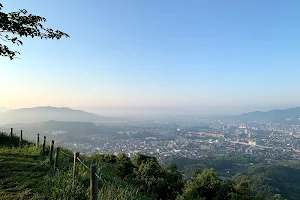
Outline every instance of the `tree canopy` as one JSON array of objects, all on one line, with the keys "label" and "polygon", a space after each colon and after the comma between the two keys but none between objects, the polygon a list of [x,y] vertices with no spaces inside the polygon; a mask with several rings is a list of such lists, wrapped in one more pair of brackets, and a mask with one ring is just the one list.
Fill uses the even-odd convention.
[{"label": "tree canopy", "polygon": [[10,49],[9,44],[13,44],[19,46],[24,44],[21,40],[22,37],[28,37],[35,38],[35,37],[43,39],[55,39],[59,40],[63,37],[69,37],[69,35],[59,30],[54,30],[50,28],[45,28],[43,24],[46,22],[46,18],[37,15],[29,14],[27,10],[23,9],[19,9],[18,11],[6,13],[2,11],[3,6],[0,2],[0,56],[9,57],[12,61],[20,52]]},{"label": "tree canopy", "polygon": [[240,181],[239,183],[228,180],[223,181],[213,169],[206,169],[201,173],[197,173],[192,179],[188,180],[184,187],[184,191],[183,195],[184,199],[198,199],[215,200],[219,199],[226,200],[236,200],[240,199],[247,200],[251,200],[255,197],[252,196],[247,182]]},{"label": "tree canopy", "polygon": [[288,166],[272,165],[260,163],[250,167],[245,173],[237,173],[233,178],[233,180],[238,182],[243,181],[248,181],[251,190],[258,196],[260,196],[266,199],[275,200],[281,199],[298,200],[300,195],[300,169]]},{"label": "tree canopy", "polygon": [[195,199],[218,200],[218,199],[227,200],[237,200],[241,199],[246,200],[258,200],[253,197],[247,182],[242,180],[238,181],[224,180],[220,179],[218,173],[213,170],[215,169],[207,169],[196,172],[193,178],[189,179],[185,182],[182,178],[182,174],[178,171],[177,166],[173,164],[168,166],[163,167],[158,163],[157,158],[137,153],[132,161],[125,153],[119,153],[118,156],[111,154],[105,155],[99,154],[95,154],[91,157],[93,163],[104,162],[110,164],[112,169],[116,169],[116,174],[125,180],[134,185],[138,188],[138,191],[153,199],[180,200],[191,200]]}]

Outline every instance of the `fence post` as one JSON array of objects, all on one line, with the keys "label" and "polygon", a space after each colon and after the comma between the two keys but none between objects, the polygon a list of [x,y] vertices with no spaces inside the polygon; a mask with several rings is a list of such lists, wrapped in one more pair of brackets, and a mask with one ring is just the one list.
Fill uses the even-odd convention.
[{"label": "fence post", "polygon": [[39,134],[37,134],[36,143],[37,148],[39,145]]},{"label": "fence post", "polygon": [[76,165],[77,159],[79,156],[79,152],[74,152],[74,156],[73,171],[73,187],[75,182],[75,177],[77,174]]},{"label": "fence post", "polygon": [[97,166],[98,165],[94,164],[92,166],[91,164],[90,171],[90,200],[98,200],[98,179],[96,175],[98,173],[97,170]]},{"label": "fence post", "polygon": [[13,128],[11,128],[10,137],[13,137]]},{"label": "fence post", "polygon": [[44,136],[43,140],[42,153],[43,157],[45,154],[46,140],[46,136]]},{"label": "fence post", "polygon": [[21,130],[20,137],[20,146],[22,146],[23,134],[23,130]]},{"label": "fence post", "polygon": [[51,163],[53,160],[53,156],[54,144],[54,140],[52,140],[50,144],[50,150],[49,159]]},{"label": "fence post", "polygon": [[60,147],[57,147],[56,150],[55,159],[54,166],[54,170],[55,172],[58,168],[58,166],[60,151]]}]

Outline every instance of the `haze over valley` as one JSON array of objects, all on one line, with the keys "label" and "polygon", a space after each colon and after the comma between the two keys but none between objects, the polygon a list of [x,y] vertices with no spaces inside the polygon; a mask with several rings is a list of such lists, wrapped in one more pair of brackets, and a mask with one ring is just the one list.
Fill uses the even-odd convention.
[{"label": "haze over valley", "polygon": [[234,0],[220,1],[137,1],[96,1],[46,0],[42,1],[0,0],[0,199],[28,199],[134,200],[300,200],[300,95],[299,91],[300,63],[300,1],[238,1]]}]

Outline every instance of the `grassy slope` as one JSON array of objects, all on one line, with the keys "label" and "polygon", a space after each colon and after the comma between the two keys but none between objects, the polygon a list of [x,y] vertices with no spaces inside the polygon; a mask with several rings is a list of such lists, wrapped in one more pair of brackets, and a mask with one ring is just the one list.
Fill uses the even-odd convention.
[{"label": "grassy slope", "polygon": [[[49,163],[49,159],[40,155],[40,148],[38,148],[29,142],[24,142],[25,143],[22,148],[18,147],[19,142],[17,137],[11,138],[6,135],[0,134],[0,200],[13,199],[89,199],[89,170],[79,164],[78,169],[78,175],[76,181],[76,188],[72,190],[72,162],[73,158],[65,155],[61,154],[60,165],[57,173],[53,173],[53,165]],[[146,200],[150,198],[145,197],[138,192],[135,187],[129,184],[116,176],[113,166],[105,163],[98,163],[98,167],[100,174],[101,180],[99,180],[99,199],[107,200],[114,199],[124,200],[127,199],[135,199]],[[80,157],[87,165],[91,164],[89,157]],[[64,151],[72,156],[72,152],[62,149]]]},{"label": "grassy slope", "polygon": [[33,192],[38,188],[41,181],[49,171],[49,166],[47,162],[39,158],[39,150],[35,147],[28,146],[21,148],[0,148],[0,199],[29,199],[33,196]]}]

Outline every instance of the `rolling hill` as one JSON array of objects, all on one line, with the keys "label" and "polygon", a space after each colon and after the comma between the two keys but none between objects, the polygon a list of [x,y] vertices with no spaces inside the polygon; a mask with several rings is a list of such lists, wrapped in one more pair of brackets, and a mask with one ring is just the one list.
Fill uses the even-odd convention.
[{"label": "rolling hill", "polygon": [[283,110],[276,109],[265,112],[258,111],[246,113],[239,115],[234,116],[233,118],[243,120],[256,120],[275,121],[299,121],[300,115],[300,107],[294,107],[296,108],[291,108]]},{"label": "rolling hill", "polygon": [[63,107],[59,108],[55,107],[35,107],[31,108],[23,108],[14,110],[10,110],[5,112],[0,115],[0,124],[26,123],[30,123],[48,121],[52,120],[59,121],[78,122],[76,121],[85,122],[91,122],[95,123],[105,121],[112,121],[114,118],[105,117],[90,113],[80,110],[74,110],[69,108]]}]

